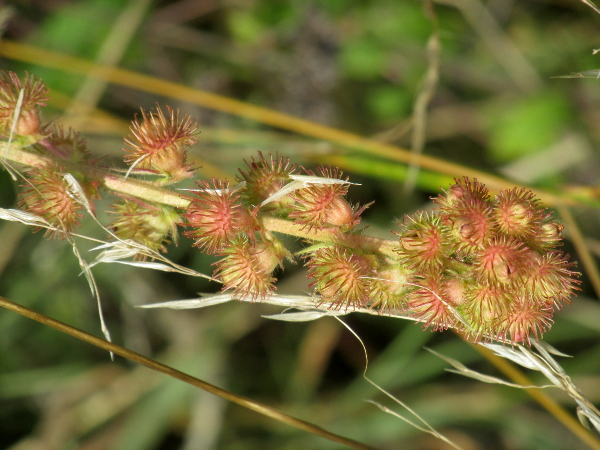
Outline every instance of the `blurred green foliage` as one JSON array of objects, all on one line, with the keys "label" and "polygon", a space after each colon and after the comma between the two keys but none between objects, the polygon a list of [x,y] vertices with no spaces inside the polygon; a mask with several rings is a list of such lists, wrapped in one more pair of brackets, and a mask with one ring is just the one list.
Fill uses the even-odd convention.
[{"label": "blurred green foliage", "polygon": [[559,93],[548,88],[546,91],[509,102],[503,102],[496,106],[496,110],[490,112],[487,118],[489,124],[490,144],[489,149],[492,157],[499,163],[505,163],[529,154],[535,153],[543,150],[559,139],[562,133],[569,127],[573,114],[568,99]]},{"label": "blurred green foliage", "polygon": [[[274,2],[266,0],[151,3],[119,64],[123,67],[239,99],[407,147],[411,145],[410,118],[427,66],[427,42],[435,28],[419,1],[334,0]],[[435,3],[441,47],[439,81],[428,109],[425,153],[459,161],[502,176],[505,165],[541,155],[567,135],[575,135],[586,145],[581,158],[546,179],[528,179],[527,169],[517,175],[528,184],[542,184],[556,191],[599,184],[600,80],[554,79],[550,77],[600,67],[600,60],[591,51],[598,46],[598,16],[578,3],[542,2],[453,2],[464,9]],[[333,318],[303,324],[272,322],[260,316],[281,311],[262,304],[227,304],[199,311],[140,310],[140,304],[194,297],[200,292],[216,291],[219,287],[198,279],[114,266],[95,267],[105,316],[115,341],[207,380],[378,448],[443,448],[419,430],[363,401],[369,399],[402,410],[363,379],[364,357],[360,343]],[[0,311],[0,447],[52,442],[56,448],[167,449],[337,448],[326,441],[283,426],[120,360],[112,363],[108,355],[6,311]],[[370,357],[368,377],[416,410],[435,427],[466,448],[559,450],[584,446],[522,391],[475,382],[444,372],[447,364],[424,350],[424,345],[484,372],[499,375],[470,346],[451,333],[424,333],[418,325],[387,318],[350,315],[344,319],[362,339]],[[449,176],[423,170],[414,193],[402,191],[408,168],[396,163],[264,127],[260,124],[117,86],[108,86],[98,106],[123,120],[130,121],[134,113],[157,102],[183,108],[199,120],[203,132],[194,156],[231,174],[258,150],[279,152],[304,165],[333,161],[363,185],[352,187],[350,197],[364,203],[377,200],[365,215],[369,233],[390,237],[394,219],[431,204],[428,199],[450,183]],[[100,334],[96,306],[68,242],[48,241],[24,228],[3,223],[0,229],[0,293],[14,301],[85,330]],[[120,15],[135,3],[122,0],[34,0],[13,3],[14,14],[5,31],[6,38],[93,60]],[[575,357],[563,364],[591,401],[600,401],[598,305],[586,277],[582,295],[557,315],[547,341]],[[57,94],[76,95],[83,81],[81,75],[0,59],[0,68],[36,74]],[[107,156],[107,163],[121,167],[121,129],[103,135],[88,124],[83,129],[95,153]],[[168,254],[178,263],[210,274],[214,260],[193,249],[184,237]],[[309,291],[300,264],[287,267],[278,292],[301,293]],[[583,209],[574,211],[597,248],[597,212]],[[14,202],[13,183],[5,172],[0,175],[0,195],[3,208]],[[478,28],[471,18],[486,6],[500,32]],[[48,120],[60,120],[63,107],[55,103],[48,110]],[[106,238],[90,220],[81,232]],[[77,241],[83,255],[91,260],[90,244]],[[498,50],[515,48],[523,62]],[[568,399],[557,395],[567,409],[574,409]],[[96,209],[111,208],[105,197]]]}]

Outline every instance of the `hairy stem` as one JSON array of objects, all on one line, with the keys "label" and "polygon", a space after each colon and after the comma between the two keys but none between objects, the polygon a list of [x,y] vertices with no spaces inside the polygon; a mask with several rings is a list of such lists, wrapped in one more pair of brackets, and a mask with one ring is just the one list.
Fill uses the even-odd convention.
[{"label": "hairy stem", "polygon": [[[143,180],[119,175],[106,169],[94,168],[61,160],[59,162],[69,172],[82,173],[88,180],[100,183],[104,187],[116,193],[139,198],[147,201],[164,204],[184,210],[190,202],[188,196]],[[396,242],[366,235],[341,233],[337,230],[309,230],[301,227],[289,221],[269,216],[262,216],[261,220],[264,227],[268,230],[314,241],[339,244],[352,248],[357,248],[392,257],[396,256],[394,249]],[[52,158],[21,149],[14,142],[9,149],[4,150],[4,159],[27,166],[46,165],[53,162]]]}]

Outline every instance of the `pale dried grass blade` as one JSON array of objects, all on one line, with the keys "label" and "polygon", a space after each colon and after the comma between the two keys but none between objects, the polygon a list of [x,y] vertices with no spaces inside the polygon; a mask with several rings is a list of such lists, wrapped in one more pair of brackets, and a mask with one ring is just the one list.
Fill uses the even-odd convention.
[{"label": "pale dried grass blade", "polygon": [[538,385],[522,385],[506,381],[500,378],[480,373],[468,368],[458,361],[454,359],[441,354],[429,348],[425,349],[453,366],[456,369],[446,369],[446,371],[458,374],[489,384],[499,384],[521,389],[528,388],[540,388],[557,387],[553,385],[536,386]]},{"label": "pale dried grass blade", "polygon": [[269,315],[262,315],[262,317],[267,319],[283,321],[290,322],[304,322],[317,320],[323,317],[335,315],[340,315],[344,314],[343,312],[329,311],[318,311],[316,310],[314,311],[292,312]]},{"label": "pale dried grass blade", "polygon": [[0,219],[4,220],[20,222],[28,226],[47,228],[52,230],[56,230],[47,220],[40,216],[24,211],[13,209],[8,209],[0,208]]},{"label": "pale dried grass blade", "polygon": [[308,186],[312,184],[319,184],[323,185],[334,184],[338,184],[361,185],[358,183],[354,183],[344,179],[334,178],[322,177],[314,175],[304,175],[290,174],[289,178],[295,181],[300,181],[304,183]]},{"label": "pale dried grass blade", "polygon": [[517,346],[517,350],[511,349],[495,344],[482,344],[499,356],[503,357],[527,368],[542,372],[554,385],[562,390],[578,404],[578,418],[584,416],[587,421],[580,421],[584,426],[588,426],[590,422],[600,433],[600,412],[581,392],[575,385],[558,362],[551,357],[550,353],[560,353],[547,344],[537,342],[533,344],[537,349],[539,353],[536,353],[530,349],[523,346]]}]

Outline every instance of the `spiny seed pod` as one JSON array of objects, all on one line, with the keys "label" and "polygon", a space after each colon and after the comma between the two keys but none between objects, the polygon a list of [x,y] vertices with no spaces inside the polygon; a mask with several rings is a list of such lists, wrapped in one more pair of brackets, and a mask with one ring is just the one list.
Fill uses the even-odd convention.
[{"label": "spiny seed pod", "polygon": [[460,330],[467,340],[478,341],[482,339],[492,339],[497,332],[498,325],[513,307],[514,300],[511,294],[504,287],[486,283],[482,284],[469,283],[465,291],[465,300],[463,304],[459,309],[461,313],[468,323],[468,326],[461,326]]},{"label": "spiny seed pod", "polygon": [[531,345],[531,339],[538,340],[545,332],[551,328],[553,311],[550,306],[541,306],[537,305],[525,298],[520,298],[518,303],[515,303],[511,311],[496,327],[496,339],[514,344],[518,343],[522,344]]},{"label": "spiny seed pod", "polygon": [[177,230],[176,226],[181,220],[179,215],[174,208],[163,205],[156,205],[136,200],[124,200],[120,203],[115,205],[112,214],[115,218],[110,225],[115,235],[122,239],[129,239],[139,243],[155,251],[166,251],[165,245],[171,243],[170,238],[177,242]]},{"label": "spiny seed pod", "polygon": [[562,233],[564,226],[550,217],[546,217],[542,223],[537,233],[533,236],[531,238],[528,243],[532,248],[537,249],[543,252],[544,251],[552,250],[561,244],[562,238]]},{"label": "spiny seed pod", "polygon": [[526,276],[528,267],[527,260],[527,252],[525,246],[520,242],[513,238],[501,236],[495,238],[477,253],[475,264],[477,268],[476,278],[482,283],[502,284],[507,285],[521,280]]},{"label": "spiny seed pod", "polygon": [[48,229],[45,234],[46,237],[60,237],[65,238],[67,233],[71,232],[80,225],[82,205],[76,201],[70,190],[69,185],[61,172],[61,168],[55,165],[34,167],[28,170],[27,182],[19,196],[19,208],[42,217],[59,230],[52,230]]},{"label": "spiny seed pod", "polygon": [[400,245],[396,250],[400,257],[400,261],[406,264],[411,269],[421,273],[431,271],[436,272],[440,270],[447,256],[444,242],[446,239],[439,218],[427,213],[416,213],[415,215],[406,217],[403,223],[401,232],[397,233],[400,237]]},{"label": "spiny seed pod", "polygon": [[91,155],[87,148],[85,141],[79,134],[70,128],[66,131],[61,125],[52,125],[45,133],[46,137],[39,142],[39,146],[45,150],[49,155],[72,163],[83,164],[93,163]]},{"label": "spiny seed pod", "polygon": [[539,199],[535,198],[532,192],[522,188],[513,188],[515,189],[501,191],[496,197],[494,204],[493,217],[494,222],[498,228],[499,232],[511,236],[521,239],[529,239],[539,232],[539,228],[545,216],[544,209],[540,207]]},{"label": "spiny seed pod", "polygon": [[[239,169],[241,177],[236,178],[238,181],[247,183],[245,187],[241,192],[242,198],[250,205],[257,206],[284,187],[290,180],[289,176],[295,171],[295,165],[290,164],[289,158],[285,158],[271,155],[268,162],[260,151],[257,161],[253,157],[251,162],[245,162],[248,167],[247,171]],[[264,206],[262,210],[273,210],[283,214],[289,212],[290,206],[293,201],[289,196],[284,196],[279,199],[273,201]]]},{"label": "spiny seed pod", "polygon": [[573,265],[562,252],[550,252],[540,256],[535,252],[528,257],[530,264],[524,286],[533,301],[538,301],[543,305],[553,305],[557,308],[561,308],[563,303],[570,303],[569,299],[573,291],[578,289],[577,285],[579,281],[573,278],[579,274],[570,270]]},{"label": "spiny seed pod", "polygon": [[273,292],[275,279],[271,274],[281,262],[277,249],[272,244],[265,242],[250,242],[246,237],[236,237],[222,253],[225,257],[216,263],[215,277],[221,279],[223,286],[223,290],[232,290],[234,295],[241,299],[263,299]]},{"label": "spiny seed pod", "polygon": [[187,113],[180,117],[179,111],[167,106],[167,117],[158,105],[156,110],[148,113],[142,110],[142,119],[134,121],[130,127],[131,135],[124,140],[128,147],[124,148],[125,153],[125,161],[133,167],[162,175],[169,181],[178,181],[189,177],[193,175],[192,165],[187,163],[187,148],[197,142],[197,124]]},{"label": "spiny seed pod", "polygon": [[412,315],[424,324],[424,327],[432,327],[433,331],[444,330],[457,325],[456,314],[453,309],[457,306],[451,298],[452,296],[445,295],[446,285],[448,280],[443,278],[442,274],[435,275],[427,275],[426,277],[416,276],[411,280],[411,284],[416,285],[416,290],[410,293],[407,304],[408,310]]},{"label": "spiny seed pod", "polygon": [[187,226],[193,229],[183,234],[195,240],[194,245],[211,254],[218,253],[225,247],[240,233],[252,234],[257,227],[254,220],[245,208],[241,205],[239,193],[229,187],[229,183],[219,180],[213,179],[211,183],[204,181],[196,183],[199,188],[195,193],[195,197],[190,203],[186,211]]},{"label": "spiny seed pod", "polygon": [[475,206],[489,203],[490,196],[488,190],[484,185],[476,180],[471,180],[466,177],[462,179],[455,179],[456,183],[441,195],[433,200],[439,205],[441,212],[453,212],[468,205]]},{"label": "spiny seed pod", "polygon": [[459,181],[444,195],[435,200],[440,206],[440,219],[447,227],[449,251],[450,258],[443,263],[447,276],[453,273],[466,284],[464,300],[456,309],[466,321],[457,323],[457,329],[469,339],[499,339],[507,342],[530,344],[531,339],[537,339],[550,327],[553,310],[568,301],[579,282],[576,278],[579,274],[571,270],[572,265],[564,254],[554,249],[560,245],[562,226],[552,218],[530,191],[520,188],[502,191],[492,203],[485,187],[479,183],[465,179]]},{"label": "spiny seed pod", "polygon": [[[42,81],[26,74],[23,82],[14,72],[2,72],[0,75],[0,136],[6,138],[13,129],[16,136],[37,136],[40,132],[40,119],[37,107],[44,106],[47,99],[48,90]],[[21,106],[17,118],[17,123],[13,124],[16,110],[20,95],[23,90]]]},{"label": "spiny seed pod", "polygon": [[397,311],[404,309],[408,294],[413,288],[408,284],[410,271],[403,265],[398,263],[393,265],[385,264],[377,267],[374,272],[371,280],[370,307],[379,310],[380,313]]},{"label": "spiny seed pod", "polygon": [[307,263],[309,270],[308,276],[316,280],[311,284],[321,296],[324,302],[332,303],[332,309],[345,309],[365,306],[369,299],[371,280],[373,275],[368,260],[361,256],[354,254],[348,249],[338,246],[319,248],[310,258]]},{"label": "spiny seed pod", "polygon": [[[338,227],[345,231],[350,230],[360,222],[360,215],[370,204],[359,207],[352,207],[344,197],[348,190],[348,185],[339,183],[331,184],[319,184],[315,182],[308,187],[296,190],[290,197],[296,202],[292,206],[292,211],[289,215],[296,223],[309,230],[316,230],[328,227]],[[341,180],[344,173],[336,169],[321,167],[318,170],[320,177]],[[306,170],[308,175],[315,176],[314,172]]]},{"label": "spiny seed pod", "polygon": [[440,214],[440,218],[447,230],[447,234],[456,246],[457,251],[468,254],[482,247],[493,235],[494,231],[491,213],[492,210],[489,204],[479,201],[474,201],[465,203],[460,202],[455,210],[451,210],[448,208]]}]

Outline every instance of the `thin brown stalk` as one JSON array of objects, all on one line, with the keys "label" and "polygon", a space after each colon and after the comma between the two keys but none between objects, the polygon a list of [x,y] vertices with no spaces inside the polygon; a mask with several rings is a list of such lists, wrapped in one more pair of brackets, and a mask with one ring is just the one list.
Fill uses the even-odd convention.
[{"label": "thin brown stalk", "polygon": [[242,396],[237,395],[195,377],[153,360],[133,351],[97,337],[24,307],[5,298],[0,296],[0,306],[90,344],[127,359],[206,391],[277,421],[341,444],[351,448],[368,450],[373,447],[351,439],[335,434],[309,422],[293,417],[267,405],[262,404]]},{"label": "thin brown stalk", "polygon": [[411,149],[414,161],[410,163],[404,186],[404,194],[409,195],[415,188],[420,167],[418,163],[418,157],[422,154],[425,147],[426,139],[426,129],[428,118],[427,110],[437,88],[439,77],[441,46],[439,36],[439,28],[436,13],[434,8],[430,1],[424,3],[433,26],[433,30],[431,35],[428,40],[426,49],[427,65],[426,71],[421,81],[418,93],[413,106],[412,122],[413,124],[411,144]]}]

